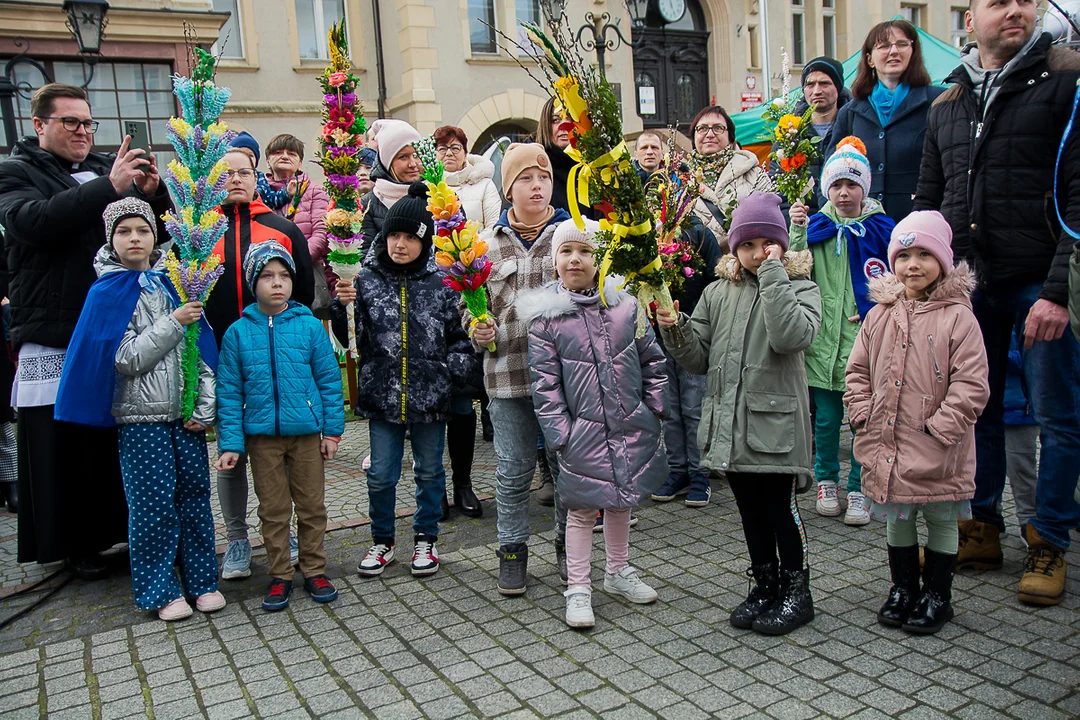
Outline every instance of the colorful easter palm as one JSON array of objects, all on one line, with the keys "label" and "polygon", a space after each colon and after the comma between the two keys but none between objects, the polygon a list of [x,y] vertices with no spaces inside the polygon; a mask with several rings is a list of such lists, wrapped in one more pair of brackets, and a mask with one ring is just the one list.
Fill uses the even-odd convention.
[{"label": "colorful easter palm", "polygon": [[[174,243],[176,254],[168,253],[165,259],[167,272],[181,302],[205,301],[225,269],[213,248],[226,231],[228,221],[217,208],[226,198],[227,164],[224,157],[235,134],[218,119],[231,94],[229,89],[214,84],[215,59],[201,48],[193,47],[194,65],[190,77],[173,75],[173,91],[181,105],[181,117],[170,118],[165,135],[177,154],[164,173],[164,180],[176,201],[179,213],[167,212],[164,217],[165,226]],[[182,358],[182,416],[185,421],[191,418],[197,400],[200,355],[197,343],[202,323],[192,323],[185,329],[185,342]]]},{"label": "colorful easter palm", "polygon": [[802,96],[801,92],[792,93],[789,88],[788,55],[782,48],[782,75],[784,79],[781,95],[768,104],[762,117],[768,122],[768,139],[774,143],[774,149],[769,156],[780,167],[775,177],[775,183],[779,192],[791,204],[799,201],[813,189],[814,181],[811,175],[811,164],[820,154],[820,137],[812,131],[811,118],[815,108],[811,106],[801,114],[796,114],[795,110]]},{"label": "colorful easter palm", "polygon": [[[343,21],[330,27],[328,38],[330,62],[319,79],[323,92],[323,129],[320,140],[321,149],[315,160],[323,168],[326,178],[324,186],[331,200],[326,218],[327,239],[330,251],[327,259],[333,271],[342,279],[352,280],[361,268],[363,236],[361,230],[363,211],[360,200],[357,172],[367,125],[362,115],[363,109],[356,93],[358,79],[351,69],[345,25]],[[354,302],[347,302],[346,306],[350,353],[357,358]]]}]

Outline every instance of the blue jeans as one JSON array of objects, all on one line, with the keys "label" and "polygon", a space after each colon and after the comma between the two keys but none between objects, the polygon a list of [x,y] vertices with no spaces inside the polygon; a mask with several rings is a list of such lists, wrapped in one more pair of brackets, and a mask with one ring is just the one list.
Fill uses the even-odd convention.
[{"label": "blue jeans", "polygon": [[408,425],[372,420],[369,424],[369,439],[372,450],[371,463],[367,476],[372,539],[375,543],[393,544],[395,536],[394,528],[397,484],[401,476],[406,427],[410,428],[412,452],[415,464],[416,506],[413,525],[414,533],[437,537],[439,532],[438,523],[442,515],[441,500],[445,493],[445,472],[442,462],[446,431],[446,423],[412,423]]},{"label": "blue jeans", "polygon": [[668,379],[665,389],[665,403],[670,417],[663,423],[664,444],[666,449],[670,474],[675,475],[707,476],[708,472],[701,468],[697,436],[706,384],[706,376],[688,373],[665,351],[665,367]]},{"label": "blue jeans", "polygon": [[[527,542],[530,534],[528,520],[531,481],[536,467],[539,426],[531,398],[491,398],[488,406],[494,431],[494,446],[497,457],[496,483],[497,525],[499,545]],[[555,480],[555,508],[556,514],[555,531],[557,537],[565,536],[566,510],[561,506],[558,490],[558,461],[552,452],[546,454]]]},{"label": "blue jeans", "polygon": [[[1023,373],[1033,417],[1041,432],[1041,446],[1036,493],[1036,515],[1032,522],[1042,538],[1062,549],[1069,548],[1071,531],[1080,525],[1080,506],[1074,497],[1080,466],[1080,345],[1067,327],[1063,337],[1053,342],[1036,342],[1031,349],[1021,348]],[[1038,298],[1042,285],[1031,285],[1021,288],[988,293],[977,291],[972,299],[974,311],[981,327],[989,364],[990,399],[975,427],[977,456],[976,489],[972,504],[973,518],[1005,529],[1001,507],[1006,475],[1006,448],[1003,404],[1010,340],[1015,327],[1022,334],[1028,312]]]}]

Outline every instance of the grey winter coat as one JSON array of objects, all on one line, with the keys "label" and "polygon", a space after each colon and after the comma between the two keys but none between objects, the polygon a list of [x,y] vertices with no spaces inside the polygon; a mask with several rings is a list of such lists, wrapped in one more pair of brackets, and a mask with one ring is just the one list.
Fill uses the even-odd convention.
[{"label": "grey winter coat", "polygon": [[659,450],[663,391],[666,382],[665,357],[649,327],[642,338],[635,339],[637,303],[629,294],[616,289],[617,283],[609,278],[604,291],[610,306],[605,308],[598,294],[588,296],[570,292],[556,283],[521,295],[515,304],[520,320],[529,327],[528,349],[534,406],[549,449],[558,453],[558,490],[562,506],[572,509],[617,509],[634,507],[663,483],[667,476],[667,460]]},{"label": "grey winter coat", "polygon": [[722,472],[797,474],[800,491],[810,487],[811,467],[809,398],[803,351],[810,346],[821,325],[821,304],[818,286],[809,279],[813,261],[809,251],[786,253],[782,260],[765,260],[756,275],[739,271],[738,261],[728,255],[717,266],[718,281],[707,287],[691,318],[680,315],[681,342],[670,328],[661,330],[665,347],[688,372],[708,375],[697,438],[703,466]]},{"label": "grey winter coat", "polygon": [[[115,367],[117,374],[112,413],[118,424],[173,422],[181,418],[181,390],[182,386],[181,357],[184,347],[184,328],[171,314],[177,308],[168,293],[159,288],[151,292],[143,289],[116,354]],[[213,426],[216,421],[216,403],[214,374],[200,359],[200,375],[197,399],[191,419],[205,427]],[[127,271],[108,245],[100,249],[95,259],[95,267],[100,277],[111,272]],[[163,269],[164,252],[157,250],[152,257],[153,269]]]}]

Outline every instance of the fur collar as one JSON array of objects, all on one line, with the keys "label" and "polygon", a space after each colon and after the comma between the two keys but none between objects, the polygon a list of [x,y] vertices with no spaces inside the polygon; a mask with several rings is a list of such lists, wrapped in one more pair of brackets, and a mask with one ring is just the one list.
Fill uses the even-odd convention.
[{"label": "fur collar", "polygon": [[[811,251],[804,251],[788,251],[782,256],[781,261],[790,279],[810,279],[813,262]],[[742,268],[733,254],[725,254],[716,265],[715,272],[717,278],[726,280],[733,283],[740,283],[743,278]]]},{"label": "fur collar", "polygon": [[[578,305],[571,293],[559,289],[558,280],[547,284],[541,288],[522,293],[514,304],[519,319],[528,326],[541,317],[552,318],[574,314]],[[609,307],[614,307],[630,296],[625,290],[620,290],[619,286],[624,280],[618,276],[608,276],[605,280],[605,298]],[[595,302],[600,302],[597,296]]]},{"label": "fur collar", "polygon": [[492,179],[494,175],[494,163],[479,155],[468,155],[465,167],[458,171],[444,173],[444,180],[450,187],[456,187],[478,183],[485,179]]},{"label": "fur collar", "polygon": [[[976,285],[976,276],[966,263],[962,261],[945,276],[931,294],[928,301],[950,303],[960,301],[967,302]],[[906,299],[904,286],[892,272],[869,280],[869,298],[878,304],[887,305]]]}]

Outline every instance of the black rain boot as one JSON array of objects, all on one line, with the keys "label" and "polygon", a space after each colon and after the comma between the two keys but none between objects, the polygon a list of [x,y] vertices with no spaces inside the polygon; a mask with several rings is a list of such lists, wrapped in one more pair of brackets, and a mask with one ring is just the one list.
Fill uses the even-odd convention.
[{"label": "black rain boot", "polygon": [[813,602],[810,590],[808,569],[794,571],[781,569],[779,573],[780,579],[779,598],[772,606],[753,621],[752,628],[757,632],[767,635],[784,635],[809,622],[814,616]]},{"label": "black rain boot", "polygon": [[18,512],[18,495],[17,482],[12,482],[7,484],[6,489],[6,501],[9,512],[17,514]]},{"label": "black rain boot", "polygon": [[540,485],[536,492],[537,501],[539,505],[550,507],[554,505],[554,496],[555,490],[554,479],[551,471],[546,452],[543,448],[537,448],[537,464],[540,474]]},{"label": "black rain boot", "polygon": [[748,578],[753,577],[757,583],[749,589],[747,598],[734,609],[730,615],[729,620],[732,626],[742,629],[751,629],[755,619],[768,609],[778,599],[779,584],[778,563],[772,563],[752,566],[745,572]]},{"label": "black rain boot", "polygon": [[466,415],[451,415],[447,428],[447,443],[451,463],[454,504],[463,515],[475,518],[483,516],[483,509],[472,488],[471,472],[474,457],[476,430],[476,416],[473,410]]},{"label": "black rain boot", "polygon": [[955,614],[951,605],[951,587],[957,558],[957,554],[944,554],[925,548],[925,562],[922,576],[923,580],[922,591],[902,629],[912,634],[933,634],[940,630]]},{"label": "black rain boot", "polygon": [[528,549],[526,543],[515,543],[500,546],[496,553],[500,561],[498,583],[497,587],[499,594],[513,596],[525,594],[526,584]]},{"label": "black rain boot", "polygon": [[903,547],[890,546],[888,548],[888,558],[892,581],[892,585],[887,599],[878,612],[877,617],[880,624],[890,627],[901,627],[908,619],[920,594],[919,549],[918,545]]}]

